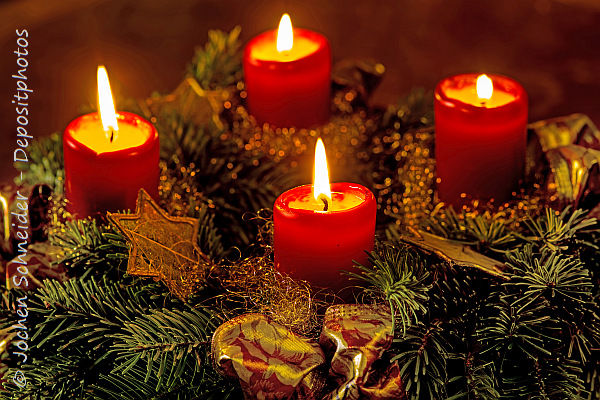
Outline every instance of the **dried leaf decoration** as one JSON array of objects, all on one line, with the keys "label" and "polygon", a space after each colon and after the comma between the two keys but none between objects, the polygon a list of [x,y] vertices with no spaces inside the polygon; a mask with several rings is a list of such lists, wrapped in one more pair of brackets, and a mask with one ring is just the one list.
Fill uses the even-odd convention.
[{"label": "dried leaf decoration", "polygon": [[199,221],[193,218],[171,217],[155,203],[144,189],[140,189],[138,196],[135,214],[128,214],[108,213],[109,218],[127,238],[130,245],[127,271],[130,275],[153,277],[157,280],[163,280],[171,292],[184,301],[193,292],[195,287],[203,281],[211,263],[208,257],[202,253],[197,244]]},{"label": "dried leaf decoration", "polygon": [[502,271],[507,268],[503,263],[488,257],[473,250],[469,246],[446,239],[421,230],[412,230],[415,235],[415,237],[403,236],[402,240],[408,243],[416,246],[428,252],[432,252],[450,264],[477,268],[494,276],[504,278]]}]

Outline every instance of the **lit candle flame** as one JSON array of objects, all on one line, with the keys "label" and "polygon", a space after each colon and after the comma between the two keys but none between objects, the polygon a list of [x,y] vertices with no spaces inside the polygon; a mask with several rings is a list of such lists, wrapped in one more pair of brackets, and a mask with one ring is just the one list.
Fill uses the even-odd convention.
[{"label": "lit candle flame", "polygon": [[97,74],[99,111],[103,127],[107,137],[112,141],[112,137],[118,130],[117,118],[116,114],[109,82],[107,72],[104,66],[99,66]]},{"label": "lit candle flame", "polygon": [[319,138],[316,145],[314,173],[313,186],[313,195],[316,201],[324,203],[324,211],[327,211],[331,204],[331,192],[328,174],[326,155],[324,145],[321,139]]},{"label": "lit candle flame", "polygon": [[277,49],[279,52],[292,50],[293,44],[293,30],[290,17],[288,14],[283,14],[279,24],[278,32],[277,37]]},{"label": "lit candle flame", "polygon": [[491,79],[487,75],[483,74],[478,76],[476,84],[476,89],[478,97],[481,99],[489,100],[491,98],[493,91],[493,84]]}]

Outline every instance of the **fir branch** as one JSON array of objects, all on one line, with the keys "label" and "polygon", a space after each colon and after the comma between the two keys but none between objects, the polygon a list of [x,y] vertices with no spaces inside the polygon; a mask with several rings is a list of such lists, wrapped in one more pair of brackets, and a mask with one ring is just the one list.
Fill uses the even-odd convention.
[{"label": "fir branch", "polygon": [[[124,322],[123,329],[118,333],[109,336],[115,340],[110,351],[116,353],[117,364],[110,374],[125,374],[139,362],[145,359],[146,368],[148,373],[152,372],[154,360],[159,362],[158,373],[153,375],[157,377],[158,381],[154,390],[160,390],[163,386],[172,387],[176,382],[185,378],[182,374],[184,370],[183,365],[190,364],[195,366],[195,372],[199,372],[203,356],[200,349],[206,354],[210,340],[210,335],[216,327],[212,321],[210,315],[200,310],[150,310],[149,314],[136,317],[132,322]],[[145,375],[145,382],[149,381],[149,376]]]},{"label": "fir branch", "polygon": [[[218,140],[224,133],[222,129],[216,126],[211,122],[203,126],[196,126],[191,122],[185,120],[183,116],[171,113],[165,113],[157,119],[156,125],[160,136],[161,148],[161,159],[173,164],[188,165],[192,163],[202,166],[207,166],[206,161],[198,163],[198,160],[208,158],[208,161],[221,158],[227,154],[227,151],[234,152],[238,152],[238,145],[231,141],[220,143]],[[211,154],[210,150],[218,150]]]},{"label": "fir branch", "polygon": [[[540,217],[536,221],[529,217],[524,223],[532,234],[523,236],[523,239],[535,244],[541,244],[541,247],[546,247],[553,251],[567,250],[580,233],[585,233],[587,229],[597,224],[596,218],[588,218],[585,211],[580,209],[574,210],[571,214],[570,205],[559,214],[549,208],[545,208],[545,215]],[[583,240],[579,240],[578,244],[587,246],[597,250],[600,248],[593,243]]]},{"label": "fir branch", "polygon": [[533,358],[531,361],[533,369],[533,377],[536,389],[527,394],[527,399],[538,400],[583,400],[582,394],[584,394],[584,384],[581,378],[582,371],[580,367],[576,364],[567,360],[537,358]]},{"label": "fir branch", "polygon": [[162,306],[162,297],[153,295],[136,285],[126,286],[118,282],[111,282],[105,277],[98,281],[90,277],[86,279],[72,279],[63,283],[45,279],[44,287],[39,289],[35,298],[31,299],[30,313],[38,318],[32,339],[40,355],[61,351],[72,351],[69,349],[87,348],[90,354],[95,354],[102,358],[107,356],[106,351],[113,343],[108,335],[119,333],[124,322],[129,321],[146,314],[149,310]]},{"label": "fir branch", "polygon": [[196,205],[193,217],[197,217],[204,205],[213,216],[215,224],[221,228],[220,233],[225,240],[224,247],[235,246],[246,248],[254,239],[254,234],[243,221],[243,215],[248,212],[254,212],[267,208],[271,208],[277,196],[292,185],[295,177],[293,173],[281,174],[282,162],[276,162],[266,155],[252,155],[244,149],[240,140],[229,133],[225,133],[213,126],[198,127],[182,121],[178,118],[163,120],[160,130],[165,153],[172,151],[170,155],[165,154],[167,163],[165,179],[183,202]]},{"label": "fir branch", "polygon": [[558,302],[562,301],[587,302],[592,301],[591,292],[593,285],[586,268],[582,268],[582,263],[574,257],[559,253],[549,247],[543,246],[540,254],[534,253],[533,246],[529,244],[522,249],[517,249],[507,253],[507,265],[512,269],[508,274],[510,282],[506,284],[521,289],[521,302],[532,301],[538,297],[543,296],[550,300]]},{"label": "fir branch", "polygon": [[[110,374],[99,374],[99,384],[93,386],[94,391],[103,398],[126,400],[136,399],[145,400],[150,398],[158,400],[163,398],[168,400],[175,399],[179,400],[200,399],[207,400],[212,399],[225,400],[230,399],[235,400],[243,398],[240,388],[224,378],[210,367],[207,358],[202,358],[202,368],[197,372],[187,364],[182,374],[182,378],[169,388],[164,386],[158,391],[154,390],[158,381],[159,363],[155,363],[149,375],[145,366],[137,364],[126,373]],[[144,380],[148,375],[148,381]]]},{"label": "fir branch", "polygon": [[586,400],[596,399],[600,398],[600,360],[596,359],[591,363],[586,366],[585,376],[586,388],[588,391],[588,396]]},{"label": "fir branch", "polygon": [[[24,364],[20,368],[27,379],[27,385],[21,388],[10,382],[5,382],[4,387],[9,395],[6,399],[25,400],[50,399],[54,400],[69,399],[91,399],[96,398],[85,387],[96,378],[88,373],[90,361],[87,357],[79,355],[49,355],[45,357],[32,359],[30,363]],[[17,370],[11,368],[6,376],[12,376]]]},{"label": "fir branch", "polygon": [[469,215],[465,210],[461,210],[461,214],[457,214],[453,207],[442,208],[440,212],[432,213],[430,217],[422,221],[421,228],[435,235],[447,238],[468,245],[473,246],[480,252],[488,249],[498,252],[502,252],[508,247],[513,244],[516,239],[515,231],[509,228],[513,221],[505,219],[504,213],[498,213],[494,214],[486,213],[474,215]]},{"label": "fir branch", "polygon": [[433,92],[420,88],[413,88],[409,94],[404,97],[399,98],[396,104],[388,107],[383,115],[381,122],[382,130],[386,128],[392,128],[399,132],[405,132],[410,129],[415,129],[426,126],[432,125],[434,120],[433,105]]},{"label": "fir branch", "polygon": [[531,357],[536,357],[538,353],[550,356],[562,343],[554,336],[560,328],[553,324],[548,301],[539,298],[521,305],[509,304],[506,298],[498,296],[490,297],[490,301],[481,311],[481,317],[475,333],[475,338],[482,346],[481,354],[490,353],[500,355],[500,366],[504,361],[508,352],[517,349]]},{"label": "fir branch", "polygon": [[427,281],[430,275],[416,253],[411,252],[408,247],[400,244],[385,243],[378,246],[376,251],[371,252],[369,259],[373,268],[359,264],[354,265],[360,273],[347,272],[351,279],[364,281],[373,287],[364,288],[366,293],[371,293],[378,297],[382,297],[384,301],[388,303],[392,312],[392,327],[396,327],[395,316],[399,314],[403,335],[411,325],[413,320],[418,323],[419,316],[427,312],[425,305],[429,298],[427,293],[431,286]]},{"label": "fir branch", "polygon": [[[44,281],[45,285],[30,302],[30,314],[36,318],[31,348],[35,353],[35,359],[43,359],[56,354],[61,357],[76,356],[81,357],[81,364],[77,372],[81,392],[91,393],[97,398],[99,393],[117,398],[134,397],[131,393],[115,395],[121,392],[118,383],[128,382],[139,390],[142,385],[145,391],[136,394],[141,398],[153,398],[162,393],[189,393],[186,382],[197,374],[204,374],[213,367],[204,358],[209,351],[199,351],[199,346],[207,347],[214,328],[209,312],[203,308],[193,309],[181,304],[171,310],[159,309],[162,297],[154,295],[136,285],[127,286],[104,279],[98,283],[93,277],[85,280],[75,279],[62,283],[48,280]],[[74,379],[71,371],[65,375],[59,366],[47,365],[48,377],[38,381],[32,390],[47,391],[57,385],[68,385],[62,379]],[[131,375],[142,370],[146,380]],[[192,386],[203,387],[203,382],[197,380]],[[110,370],[99,379],[99,372]],[[54,383],[52,376],[60,381]],[[182,398],[186,395],[176,395]]]},{"label": "fir branch", "polygon": [[448,357],[448,341],[447,333],[441,320],[434,320],[428,326],[420,322],[410,327],[401,339],[395,339],[392,351],[396,354],[391,361],[397,361],[401,367],[402,380],[405,384],[405,388],[410,400],[446,398],[447,373],[446,364]]},{"label": "fir branch", "polygon": [[19,179],[18,185],[25,183],[30,185],[43,184],[48,185],[54,193],[59,195],[63,193],[64,179],[64,163],[62,141],[62,136],[57,133],[54,133],[49,136],[33,140],[29,148],[29,162],[25,163],[19,162],[15,163],[15,166],[18,170],[23,171],[23,180]]},{"label": "fir branch", "polygon": [[236,26],[229,33],[225,33],[219,30],[210,30],[208,33],[209,39],[204,48],[198,47],[191,62],[187,68],[188,72],[195,78],[203,89],[208,90],[213,90],[219,87],[225,87],[233,84],[241,80],[242,71],[239,36],[241,31],[241,26]]},{"label": "fir branch", "polygon": [[562,351],[566,357],[583,365],[588,365],[597,359],[597,350],[600,346],[600,313],[598,306],[595,302],[558,302],[561,306],[556,308],[553,314],[557,325],[562,327],[560,338],[566,351]]},{"label": "fir branch", "polygon": [[449,384],[455,383],[459,383],[465,388],[459,393],[448,398],[446,400],[470,399],[485,400],[496,400],[500,398],[500,394],[498,388],[497,372],[495,363],[481,359],[477,353],[469,353],[463,357],[459,357],[463,362],[465,372],[464,376],[456,376],[449,380]]},{"label": "fir branch", "polygon": [[198,234],[198,242],[201,249],[216,265],[226,256],[226,251],[223,245],[223,241],[220,232],[215,223],[215,215],[210,213],[208,207],[204,207],[199,210],[197,218],[200,220],[199,224],[200,226]]},{"label": "fir branch", "polygon": [[128,248],[124,237],[110,225],[98,225],[96,221],[91,219],[67,220],[61,229],[54,229],[49,236],[49,242],[63,249],[64,257],[57,261],[71,268],[72,273],[83,278],[90,274],[107,274],[121,266],[122,261],[128,259]]}]

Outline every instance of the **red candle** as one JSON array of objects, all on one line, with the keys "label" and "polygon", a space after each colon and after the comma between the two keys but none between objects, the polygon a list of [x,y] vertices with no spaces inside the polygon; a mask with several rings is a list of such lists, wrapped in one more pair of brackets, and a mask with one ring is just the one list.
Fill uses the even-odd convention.
[{"label": "red candle", "polygon": [[[327,174],[324,150],[320,151],[319,139],[315,164],[315,183],[294,188],[285,192],[277,198],[274,208],[274,258],[276,268],[298,279],[306,280],[319,287],[324,287],[339,291],[348,285],[348,278],[340,274],[341,270],[352,271],[354,260],[364,265],[368,263],[366,251],[373,250],[376,214],[376,202],[373,193],[361,185],[350,183],[334,183],[329,185]],[[325,164],[324,174],[320,170],[319,164]],[[322,157],[322,163],[317,157]]]},{"label": "red candle", "polygon": [[439,199],[450,204],[460,205],[465,203],[466,195],[486,200],[493,199],[502,202],[510,199],[512,192],[518,189],[518,184],[524,173],[526,142],[526,130],[528,109],[526,93],[520,84],[509,78],[498,75],[490,75],[491,80],[484,75],[479,78],[477,74],[463,74],[444,79],[437,86],[435,92],[435,150],[437,169]]},{"label": "red candle", "polygon": [[65,130],[63,137],[66,197],[69,201],[69,210],[80,217],[84,217],[99,213],[112,212],[135,208],[138,191],[143,187],[153,198],[158,199],[159,166],[159,143],[157,131],[149,122],[134,114],[125,112],[115,113],[105,68],[99,66],[98,77],[100,112],[84,115],[71,122]]},{"label": "red candle", "polygon": [[329,43],[325,37],[315,32],[302,29],[292,29],[288,14],[284,14],[280,23],[279,29],[266,32],[253,38],[245,47],[243,58],[244,77],[247,93],[247,105],[250,112],[260,124],[266,123],[281,127],[292,127],[304,128],[320,125],[328,121],[330,104],[330,89],[331,53]]}]

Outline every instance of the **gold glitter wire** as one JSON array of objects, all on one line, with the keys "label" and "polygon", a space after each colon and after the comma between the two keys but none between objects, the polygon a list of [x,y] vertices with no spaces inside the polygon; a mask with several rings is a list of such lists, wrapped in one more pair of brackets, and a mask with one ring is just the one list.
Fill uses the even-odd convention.
[{"label": "gold glitter wire", "polygon": [[230,300],[234,298],[242,299],[239,307],[246,312],[254,311],[266,315],[297,333],[306,336],[314,335],[318,328],[317,315],[318,302],[313,298],[310,286],[305,282],[295,280],[276,271],[268,254],[257,257],[250,257],[227,267],[229,277],[221,282],[226,290],[226,299]]},{"label": "gold glitter wire", "polygon": [[74,217],[68,210],[68,201],[64,195],[53,193],[49,199],[51,206],[48,211],[48,219],[49,223],[46,229],[49,237],[57,236],[66,232],[65,222],[74,219]]},{"label": "gold glitter wire", "polygon": [[[435,161],[432,156],[433,138],[433,129],[424,129],[401,134],[394,131],[385,133],[381,138],[375,138],[374,143],[373,153],[378,154],[385,153],[387,158],[392,158],[396,163],[396,169],[391,172],[393,176],[381,176],[381,171],[386,172],[387,170],[384,165],[378,165],[373,173],[377,178],[375,187],[379,210],[383,210],[383,213],[396,219],[396,225],[401,225],[405,228],[417,226],[421,220],[434,206]],[[385,161],[382,156],[380,162]]]},{"label": "gold glitter wire", "polygon": [[273,249],[273,236],[274,228],[271,209],[262,209],[254,213],[245,213],[242,218],[246,221],[256,221],[258,225],[257,242],[262,249],[271,252]]},{"label": "gold glitter wire", "polygon": [[[233,100],[226,103],[225,107],[231,114],[231,134],[239,140],[241,147],[254,157],[266,154],[274,161],[278,162],[289,156],[296,157],[301,156],[305,153],[313,154],[317,139],[322,138],[327,148],[328,162],[332,169],[342,171],[346,165],[353,165],[357,158],[365,158],[364,154],[358,154],[376,128],[376,124],[374,120],[367,118],[366,111],[362,110],[349,114],[333,114],[327,124],[313,129],[275,128],[266,124],[262,126],[257,125],[256,121],[241,104],[233,104]],[[293,161],[290,167],[298,167],[297,161]]]},{"label": "gold glitter wire", "polygon": [[207,199],[202,191],[196,190],[195,176],[198,170],[194,162],[187,166],[181,166],[177,163],[178,167],[177,171],[170,170],[164,160],[159,163],[160,172],[159,189],[159,196],[161,199],[161,205],[171,216],[188,216],[196,213],[191,212],[192,207],[197,213],[204,204],[209,208],[215,208],[215,205]]}]

